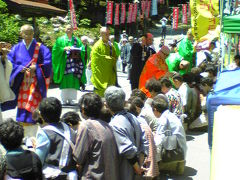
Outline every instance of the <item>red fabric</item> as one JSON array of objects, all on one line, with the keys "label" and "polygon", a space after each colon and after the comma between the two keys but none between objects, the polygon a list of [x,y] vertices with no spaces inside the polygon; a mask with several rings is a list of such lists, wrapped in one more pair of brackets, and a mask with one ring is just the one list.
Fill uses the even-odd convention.
[{"label": "red fabric", "polygon": [[114,20],[115,24],[116,25],[120,25],[119,18],[119,11],[120,5],[121,4],[117,3],[115,5],[115,22]]},{"label": "red fabric", "polygon": [[137,13],[138,9],[138,7],[137,3],[134,3],[133,11],[132,16],[132,22],[136,22]]},{"label": "red fabric", "polygon": [[154,77],[157,79],[159,79],[165,75],[168,71],[168,67],[165,61],[166,60],[162,60],[159,54],[154,54],[148,59],[144,67],[140,76],[139,83],[139,89],[143,88],[148,80]]},{"label": "red fabric", "polygon": [[108,24],[112,24],[113,22],[113,3],[114,2],[111,1],[107,2],[107,19],[106,17],[107,21],[106,23]]},{"label": "red fabric", "polygon": [[[18,98],[18,108],[27,110],[28,111],[32,113],[33,113],[38,106],[39,103],[41,102],[42,98],[39,88],[37,86],[37,82],[36,73],[32,74],[29,72],[25,72],[24,78],[20,87]],[[29,65],[33,65],[37,63],[38,56],[41,43],[37,43],[34,51],[33,58]],[[47,90],[50,82],[50,78],[47,78],[45,79],[46,83]]]},{"label": "red fabric", "polygon": [[74,7],[73,0],[69,0],[69,6],[71,18],[71,23],[73,27],[74,30],[77,30],[77,24],[75,11]]},{"label": "red fabric", "polygon": [[132,19],[133,9],[133,5],[131,2],[129,5],[128,16],[127,23],[132,23]]},{"label": "red fabric", "polygon": [[173,7],[173,16],[172,27],[173,29],[177,29],[178,28],[178,24],[179,12],[179,8],[177,7]]},{"label": "red fabric", "polygon": [[125,23],[126,15],[126,4],[125,3],[121,3],[121,24],[124,24]]}]

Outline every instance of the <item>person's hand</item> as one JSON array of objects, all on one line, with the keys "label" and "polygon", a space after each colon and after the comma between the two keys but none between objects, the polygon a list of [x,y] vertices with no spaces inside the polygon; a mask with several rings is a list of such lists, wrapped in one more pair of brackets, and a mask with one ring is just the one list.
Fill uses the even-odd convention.
[{"label": "person's hand", "polygon": [[112,59],[111,56],[107,56],[107,54],[105,57],[107,60],[111,60]]},{"label": "person's hand", "polygon": [[72,48],[69,46],[68,46],[64,48],[64,51],[68,51]]},{"label": "person's hand", "polygon": [[24,72],[29,71],[29,68],[24,67],[21,71],[22,73],[26,73]]},{"label": "person's hand", "polygon": [[36,64],[33,64],[28,68],[31,73],[34,73],[36,70]]},{"label": "person's hand", "polygon": [[143,168],[140,167],[138,162],[136,162],[133,166],[134,170],[137,175],[142,175],[143,171],[144,172]]}]

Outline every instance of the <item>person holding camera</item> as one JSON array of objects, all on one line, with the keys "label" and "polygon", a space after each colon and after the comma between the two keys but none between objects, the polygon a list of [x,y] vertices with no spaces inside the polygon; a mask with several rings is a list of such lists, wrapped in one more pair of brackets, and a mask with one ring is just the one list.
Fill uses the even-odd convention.
[{"label": "person holding camera", "polygon": [[9,85],[9,81],[10,75],[12,71],[12,66],[11,62],[6,58],[7,54],[10,50],[11,46],[9,43],[1,42],[0,43],[0,85],[1,83],[0,90],[0,122],[2,122],[1,107],[1,103],[3,103],[7,101],[13,100],[15,97],[14,93],[13,92],[10,88]]}]

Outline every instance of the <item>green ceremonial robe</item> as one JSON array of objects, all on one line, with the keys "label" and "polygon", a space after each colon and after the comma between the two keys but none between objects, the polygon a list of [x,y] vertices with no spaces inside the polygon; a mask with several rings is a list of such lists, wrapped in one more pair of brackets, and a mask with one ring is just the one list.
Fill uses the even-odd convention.
[{"label": "green ceremonial robe", "polygon": [[171,54],[167,57],[166,62],[167,66],[168,64],[168,68],[169,72],[175,72],[173,71],[180,73],[182,75],[179,68],[179,65],[182,59],[182,56],[179,55],[179,53],[169,53]]},{"label": "green ceremonial robe", "polygon": [[116,71],[116,64],[117,58],[115,50],[115,49],[112,45],[112,55],[110,55],[110,48],[109,43],[105,45],[103,41],[100,38],[94,45],[92,49],[91,56],[91,66],[92,74],[91,81],[93,84],[95,89],[94,92],[102,97],[104,96],[104,93],[107,87],[116,84],[116,80],[117,76]]},{"label": "green ceremonial robe", "polygon": [[113,45],[115,49],[117,58],[120,56],[121,52],[117,42],[115,40],[113,44]]},{"label": "green ceremonial robe", "polygon": [[180,70],[180,74],[186,74],[186,73],[191,71],[193,64],[193,55],[194,49],[192,43],[188,38],[184,38],[180,43],[178,49],[179,54],[187,61],[190,62],[189,68],[184,70]]},{"label": "green ceremonial robe", "polygon": [[85,74],[86,64],[84,61],[85,52],[85,48],[82,43],[78,38],[76,38],[77,42],[76,45],[77,47],[82,49],[81,52],[81,57],[83,62],[84,68],[84,70],[80,80],[75,76],[72,74],[63,75],[66,67],[67,55],[65,51],[64,50],[65,47],[70,46],[74,46],[74,37],[73,35],[71,40],[69,40],[67,35],[65,33],[65,35],[58,38],[55,43],[52,49],[52,59],[53,75],[53,79],[55,83],[60,83],[60,89],[73,88],[78,90],[79,89],[81,84],[79,83],[85,84],[86,82],[86,76]]}]

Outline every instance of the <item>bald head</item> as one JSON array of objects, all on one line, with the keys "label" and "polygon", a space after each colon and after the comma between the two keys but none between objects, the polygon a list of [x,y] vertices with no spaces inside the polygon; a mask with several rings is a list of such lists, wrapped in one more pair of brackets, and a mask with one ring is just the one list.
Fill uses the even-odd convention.
[{"label": "bald head", "polygon": [[65,30],[66,34],[70,37],[72,36],[73,32],[73,28],[71,24],[67,24],[69,25],[66,25]]},{"label": "bald head", "polygon": [[100,30],[100,35],[102,39],[105,43],[108,42],[109,38],[109,29],[106,27],[102,27]]},{"label": "bald head", "polygon": [[32,26],[28,24],[24,25],[20,28],[20,34],[21,36],[24,40],[27,46],[30,44],[33,38],[34,34],[34,30]]},{"label": "bald head", "polygon": [[32,26],[28,24],[25,25],[23,25],[20,29],[20,33],[22,33],[24,31],[31,31],[33,34],[34,30],[33,26]]}]

